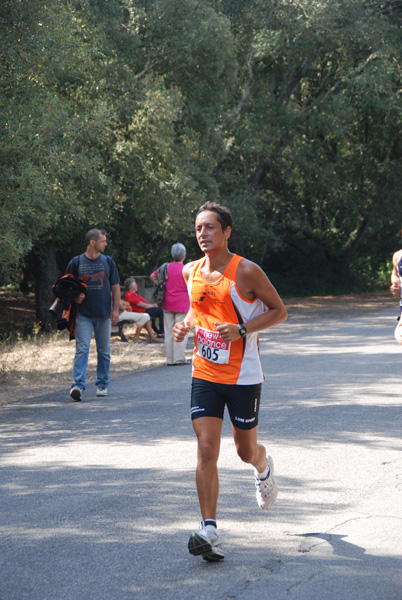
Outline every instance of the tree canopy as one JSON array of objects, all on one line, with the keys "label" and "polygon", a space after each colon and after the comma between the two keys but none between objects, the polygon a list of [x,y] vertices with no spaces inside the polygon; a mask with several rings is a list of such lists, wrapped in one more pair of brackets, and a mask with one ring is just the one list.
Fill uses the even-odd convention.
[{"label": "tree canopy", "polygon": [[50,243],[54,246],[61,271],[72,254],[81,251],[85,231],[94,226],[107,229],[110,248],[123,277],[148,272],[169,256],[169,245],[180,240],[188,246],[190,259],[197,254],[193,241],[193,212],[206,200],[215,200],[232,208],[235,225],[230,248],[260,263],[283,293],[335,293],[373,284],[397,245],[402,216],[399,194],[402,174],[401,109],[402,10],[398,1],[348,0],[120,0],[4,0],[0,9],[1,109],[0,282],[19,281],[34,255],[45,270],[47,258],[38,259]]}]

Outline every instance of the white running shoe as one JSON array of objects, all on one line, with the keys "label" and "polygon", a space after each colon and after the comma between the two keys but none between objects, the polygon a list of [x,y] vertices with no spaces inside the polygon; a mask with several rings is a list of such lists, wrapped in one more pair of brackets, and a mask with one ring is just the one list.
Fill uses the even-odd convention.
[{"label": "white running shoe", "polygon": [[257,503],[261,509],[267,509],[271,508],[274,504],[277,498],[278,492],[277,485],[274,476],[274,466],[272,457],[268,456],[266,458],[269,471],[268,476],[264,479],[258,479],[256,475],[255,479],[256,495]]},{"label": "white running shoe", "polygon": [[82,397],[83,390],[78,386],[77,387],[76,385],[72,387],[70,391],[70,397],[75,401],[81,401]]},{"label": "white running shoe", "polygon": [[108,395],[108,391],[106,387],[104,386],[97,386],[96,395],[97,396],[106,396]]},{"label": "white running shoe", "polygon": [[198,532],[192,533],[188,543],[188,549],[191,554],[196,556],[201,555],[204,560],[211,562],[215,562],[224,558],[224,553],[221,544],[220,545],[218,534],[214,528],[202,529]]}]

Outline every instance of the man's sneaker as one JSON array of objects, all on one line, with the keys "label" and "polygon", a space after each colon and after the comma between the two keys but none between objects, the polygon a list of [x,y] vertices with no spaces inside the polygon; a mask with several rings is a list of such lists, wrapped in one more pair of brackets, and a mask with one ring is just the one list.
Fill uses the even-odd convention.
[{"label": "man's sneaker", "polygon": [[108,395],[108,391],[106,387],[104,386],[97,386],[96,395],[97,396],[106,396]]},{"label": "man's sneaker", "polygon": [[73,386],[70,391],[70,397],[75,401],[81,401],[82,397],[82,393],[83,391],[80,387],[76,386]]},{"label": "man's sneaker", "polygon": [[198,532],[192,533],[189,540],[188,545],[189,552],[193,555],[197,556],[200,555],[205,561],[214,562],[224,558],[224,553],[221,544],[220,544],[218,535],[212,527],[207,529],[203,528]]},{"label": "man's sneaker", "polygon": [[256,494],[257,503],[261,509],[268,509],[273,506],[277,498],[278,491],[276,482],[274,476],[274,466],[273,461],[271,456],[266,456],[267,464],[269,470],[266,478],[261,480],[255,477]]}]

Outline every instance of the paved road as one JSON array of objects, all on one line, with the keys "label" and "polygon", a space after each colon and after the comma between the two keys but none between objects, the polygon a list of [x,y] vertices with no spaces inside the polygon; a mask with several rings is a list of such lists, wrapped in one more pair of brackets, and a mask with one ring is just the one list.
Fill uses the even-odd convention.
[{"label": "paved road", "polygon": [[255,502],[252,472],[235,454],[226,417],[220,462],[221,486],[218,525],[227,554],[224,562],[210,564],[187,553],[188,534],[198,525],[199,515],[194,482],[195,443],[188,415],[190,367],[160,368],[115,379],[108,399],[95,399],[93,385],[82,404],[70,402],[66,391],[39,397],[1,408],[0,531],[0,600],[204,600],[294,599],[299,600],[402,600],[402,529],[401,380],[402,350],[393,339],[395,309],[386,307],[372,311],[292,311],[286,323],[262,335],[262,356],[266,379],[263,388],[260,435],[274,457],[280,492],[276,506],[270,511],[260,511]]}]

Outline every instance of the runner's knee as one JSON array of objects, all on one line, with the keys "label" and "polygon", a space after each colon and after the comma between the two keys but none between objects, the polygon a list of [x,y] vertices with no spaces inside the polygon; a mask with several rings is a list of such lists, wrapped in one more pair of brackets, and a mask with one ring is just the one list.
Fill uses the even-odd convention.
[{"label": "runner's knee", "polygon": [[237,451],[238,455],[243,462],[248,463],[252,463],[254,459],[254,457],[255,451],[252,449],[248,447],[245,448],[241,447],[237,447]]},{"label": "runner's knee", "polygon": [[218,445],[211,440],[199,438],[198,441],[198,459],[200,463],[207,462],[217,462],[219,455],[219,443]]}]

